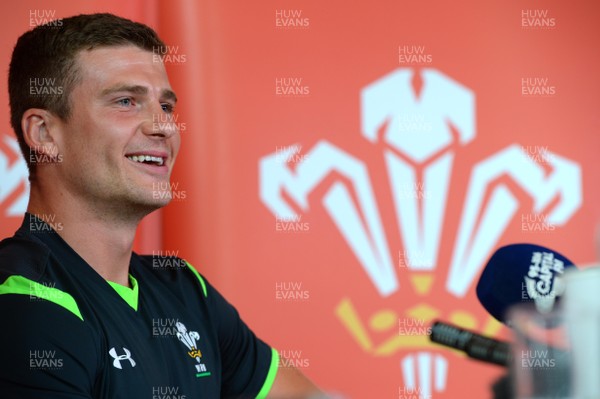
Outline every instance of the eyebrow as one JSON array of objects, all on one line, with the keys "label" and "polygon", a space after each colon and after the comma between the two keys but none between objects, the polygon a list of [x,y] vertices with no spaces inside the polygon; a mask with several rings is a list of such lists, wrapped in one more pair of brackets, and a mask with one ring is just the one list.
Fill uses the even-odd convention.
[{"label": "eyebrow", "polygon": [[[139,85],[118,84],[111,87],[102,90],[101,95],[102,97],[116,93],[121,92],[126,92],[141,95],[147,95],[148,91],[147,87]],[[173,101],[173,102],[177,102],[177,96],[172,90],[168,89],[162,89],[160,98]]]}]

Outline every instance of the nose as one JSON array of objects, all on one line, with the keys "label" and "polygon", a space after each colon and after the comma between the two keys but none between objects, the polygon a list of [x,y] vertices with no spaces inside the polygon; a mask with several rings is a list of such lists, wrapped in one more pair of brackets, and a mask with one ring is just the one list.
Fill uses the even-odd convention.
[{"label": "nose", "polygon": [[148,136],[158,138],[169,138],[179,133],[178,125],[174,114],[168,112],[163,109],[163,104],[158,103],[151,107],[150,108],[147,117],[146,117],[142,126],[142,132]]}]

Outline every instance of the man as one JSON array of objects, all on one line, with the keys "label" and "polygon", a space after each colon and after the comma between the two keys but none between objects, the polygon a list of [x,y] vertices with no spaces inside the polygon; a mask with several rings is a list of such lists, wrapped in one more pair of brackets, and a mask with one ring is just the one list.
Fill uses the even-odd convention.
[{"label": "man", "polygon": [[31,195],[25,220],[15,236],[0,242],[0,308],[2,312],[0,376],[1,398],[61,399],[72,398],[179,398],[255,397],[302,398],[320,394],[317,388],[297,370],[278,367],[278,353],[254,335],[235,310],[193,267],[180,259],[172,259],[173,268],[152,268],[152,259],[132,253],[135,231],[143,216],[169,203],[169,177],[181,142],[176,123],[154,123],[170,119],[177,100],[162,63],[156,56],[165,45],[151,28],[110,14],[94,14],[67,18],[58,23],[38,27],[20,37],[14,50],[9,72],[11,121],[30,171]]}]

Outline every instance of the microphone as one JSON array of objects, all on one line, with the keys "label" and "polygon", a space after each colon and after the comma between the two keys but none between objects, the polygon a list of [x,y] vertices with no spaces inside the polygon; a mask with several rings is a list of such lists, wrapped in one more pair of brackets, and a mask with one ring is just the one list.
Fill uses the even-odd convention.
[{"label": "microphone", "polygon": [[567,269],[575,267],[573,263],[560,253],[540,245],[523,243],[519,244],[512,244],[499,248],[491,257],[487,263],[481,275],[476,289],[477,297],[485,309],[496,319],[506,324],[506,312],[512,305],[525,302],[533,302],[537,310],[542,313],[547,313],[551,311],[564,291],[563,274]]},{"label": "microphone", "polygon": [[510,349],[510,343],[494,339],[479,334],[441,321],[435,321],[431,328],[430,339],[431,341],[466,353],[470,357],[488,363],[504,366],[508,366],[511,360]]}]

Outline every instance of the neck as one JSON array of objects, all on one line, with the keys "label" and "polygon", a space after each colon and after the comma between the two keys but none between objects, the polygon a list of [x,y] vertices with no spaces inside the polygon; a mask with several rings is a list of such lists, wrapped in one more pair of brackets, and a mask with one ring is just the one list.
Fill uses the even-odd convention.
[{"label": "neck", "polygon": [[99,210],[97,206],[87,204],[72,197],[65,191],[61,191],[55,196],[50,195],[36,184],[32,184],[28,212],[39,217],[44,220],[52,219],[60,228],[56,231],[66,243],[86,261],[96,272],[106,280],[129,286],[129,267],[136,230],[139,223],[145,214],[134,215],[132,213],[117,215],[109,209]]}]

